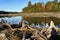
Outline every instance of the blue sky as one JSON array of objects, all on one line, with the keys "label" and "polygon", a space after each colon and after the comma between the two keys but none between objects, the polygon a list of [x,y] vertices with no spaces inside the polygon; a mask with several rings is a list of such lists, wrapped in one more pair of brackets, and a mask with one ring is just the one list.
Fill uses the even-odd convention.
[{"label": "blue sky", "polygon": [[10,11],[15,12],[16,11],[17,12],[21,12],[22,10],[22,8],[26,7],[29,1],[31,1],[33,4],[39,2],[43,2],[52,1],[50,0],[0,0],[0,8],[1,12],[2,10],[6,11]]}]

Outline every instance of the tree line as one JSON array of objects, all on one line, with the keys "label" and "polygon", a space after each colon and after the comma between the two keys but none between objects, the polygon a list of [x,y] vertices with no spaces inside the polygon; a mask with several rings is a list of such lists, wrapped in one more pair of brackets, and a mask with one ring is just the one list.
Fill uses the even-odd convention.
[{"label": "tree line", "polygon": [[60,12],[60,2],[57,1],[59,0],[52,0],[54,1],[50,1],[46,2],[46,4],[40,2],[33,4],[32,5],[31,1],[29,1],[27,7],[24,7],[22,10],[23,13],[34,13],[47,12]]}]

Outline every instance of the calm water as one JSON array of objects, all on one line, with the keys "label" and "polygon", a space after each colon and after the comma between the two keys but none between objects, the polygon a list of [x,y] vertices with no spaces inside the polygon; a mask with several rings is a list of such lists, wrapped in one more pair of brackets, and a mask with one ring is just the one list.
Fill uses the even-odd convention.
[{"label": "calm water", "polygon": [[[0,18],[0,19],[7,20],[7,23],[13,24],[17,24],[23,20],[23,17],[21,16],[14,16],[16,17],[12,17],[8,18],[9,17]],[[44,28],[46,26],[44,22],[42,22],[39,26]],[[31,26],[38,26],[36,24],[32,23]],[[60,25],[56,25],[56,26],[60,28]],[[28,24],[30,23],[26,21],[27,25]]]},{"label": "calm water", "polygon": [[7,18],[9,17],[0,18],[0,19],[7,20],[8,23],[13,24],[17,24],[23,20],[22,16],[14,16],[16,17]]}]

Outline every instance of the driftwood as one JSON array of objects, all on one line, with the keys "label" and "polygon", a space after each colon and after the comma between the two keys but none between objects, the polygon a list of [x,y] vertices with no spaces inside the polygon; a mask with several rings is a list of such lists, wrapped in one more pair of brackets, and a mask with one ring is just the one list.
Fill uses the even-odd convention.
[{"label": "driftwood", "polygon": [[[2,26],[5,25],[5,28],[7,26],[9,27],[5,30],[3,30],[3,34],[4,32],[8,40],[20,40],[20,37],[16,35],[14,35],[16,30],[22,31],[22,34],[24,34],[29,33],[27,34],[31,33],[32,34],[30,38],[32,38],[33,35],[34,37],[34,39],[40,40],[40,39],[44,40],[48,40],[47,39],[44,35],[40,34],[40,32],[36,29],[27,25],[27,26],[19,28],[12,29],[12,26],[11,28],[10,24],[2,24]],[[19,35],[21,34],[19,33],[18,31]],[[39,39],[38,37],[39,35]],[[1,30],[1,32],[2,32],[2,31]],[[23,36],[24,35],[22,35],[22,36]]]},{"label": "driftwood", "polygon": [[[40,32],[37,28],[33,27],[32,27],[28,25],[23,24],[25,23],[22,24],[23,26],[19,28],[15,28],[13,29],[10,24],[8,24],[6,23],[1,25],[2,28],[8,27],[6,29],[0,30],[0,33],[4,33],[5,37],[3,37],[8,39],[6,40],[48,40],[51,36],[51,32],[53,27],[56,31],[56,32],[60,29],[56,27],[55,26],[53,22],[52,20],[49,27],[48,28],[48,23],[45,29],[42,29]],[[0,38],[1,38],[1,37],[0,36]]]}]

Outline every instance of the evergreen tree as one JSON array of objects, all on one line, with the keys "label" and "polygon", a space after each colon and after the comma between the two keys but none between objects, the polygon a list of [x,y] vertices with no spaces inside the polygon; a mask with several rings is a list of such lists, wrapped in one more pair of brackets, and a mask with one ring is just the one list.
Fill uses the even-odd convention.
[{"label": "evergreen tree", "polygon": [[58,2],[58,0],[54,0],[54,2]]},{"label": "evergreen tree", "polygon": [[32,6],[32,4],[30,0],[28,3],[28,7]]}]

